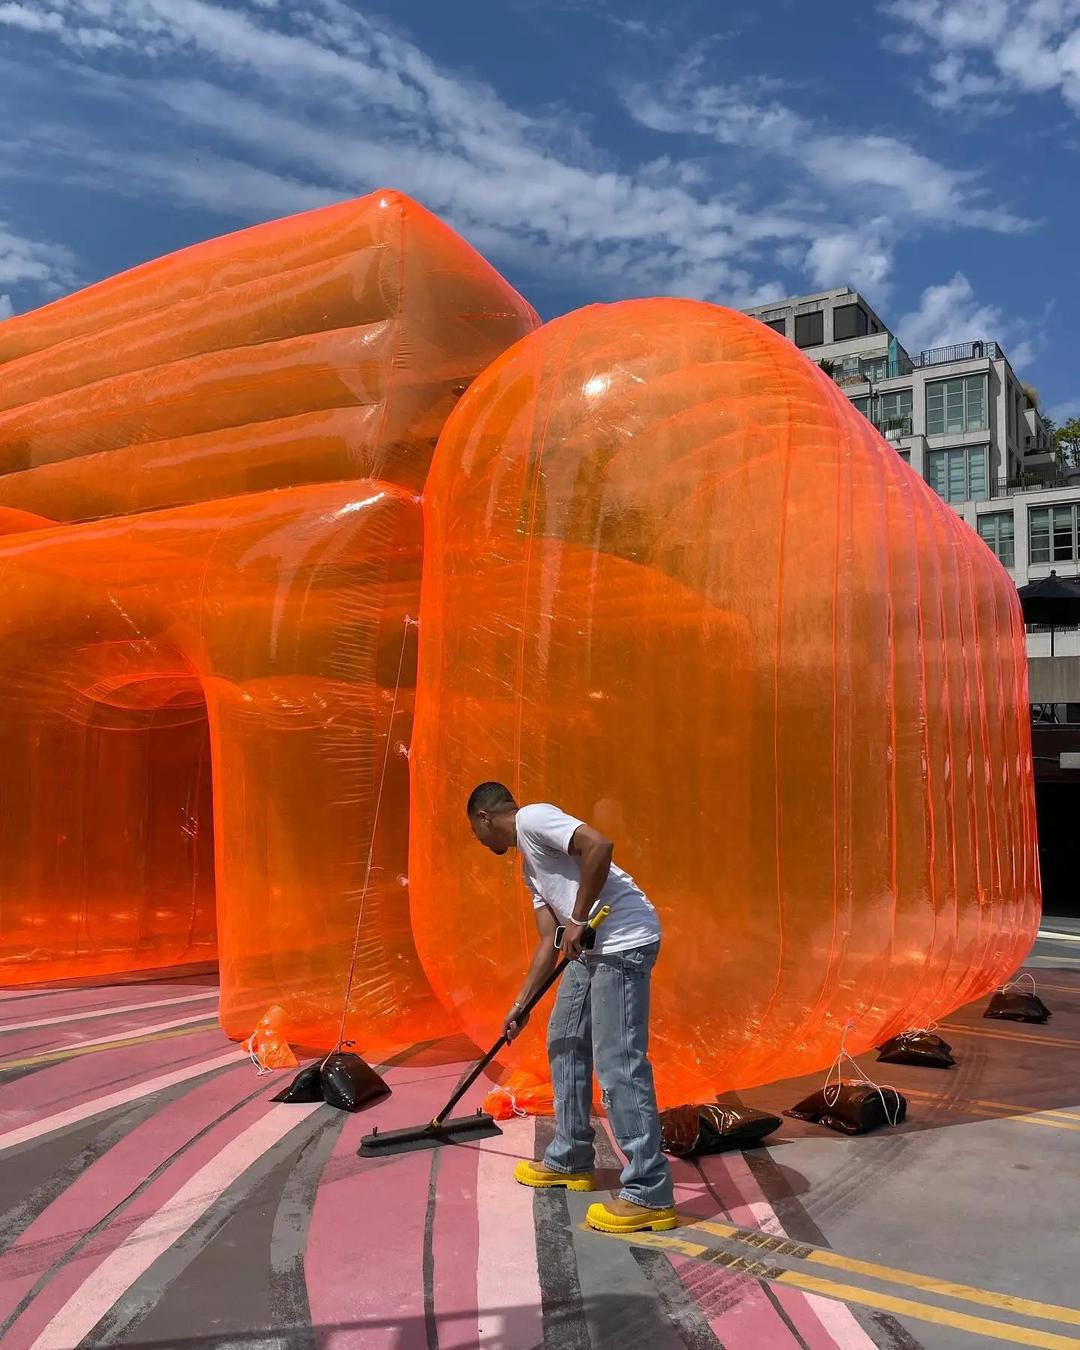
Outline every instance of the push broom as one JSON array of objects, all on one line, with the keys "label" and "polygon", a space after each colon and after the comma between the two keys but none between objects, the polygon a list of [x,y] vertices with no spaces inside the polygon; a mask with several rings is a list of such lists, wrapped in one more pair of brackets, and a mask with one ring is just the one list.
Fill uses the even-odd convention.
[{"label": "push broom", "polygon": [[[449,1118],[449,1114],[509,1040],[504,1033],[478,1062],[459,1085],[443,1107],[430,1122],[417,1127],[381,1132],[377,1128],[362,1138],[358,1154],[364,1157],[435,1148],[445,1144],[492,1137],[503,1134],[491,1115],[478,1109],[473,1115]],[[563,957],[535,993],[522,1008],[520,1016],[528,1016],[548,991],[557,981],[568,964],[568,958]],[[611,911],[606,904],[591,918],[583,935],[582,947],[592,948],[595,942],[596,930]],[[556,946],[561,942],[561,929],[556,932]]]}]

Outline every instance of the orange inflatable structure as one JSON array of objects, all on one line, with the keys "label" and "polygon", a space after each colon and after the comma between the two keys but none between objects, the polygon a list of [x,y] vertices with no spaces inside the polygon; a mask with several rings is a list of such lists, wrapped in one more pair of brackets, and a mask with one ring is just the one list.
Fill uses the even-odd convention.
[{"label": "orange inflatable structure", "polygon": [[[1013,583],[982,543],[907,467],[827,377],[782,337],[744,315],[687,300],[652,300],[591,307],[551,322],[497,358],[456,406],[442,435],[425,493],[426,541],[413,769],[412,900],[417,949],[438,995],[482,1042],[514,997],[536,937],[513,855],[497,862],[465,830],[461,807],[475,782],[502,778],[521,801],[552,800],[611,833],[621,865],[637,877],[660,909],[666,937],[654,982],[653,1051],[661,1100],[669,1104],[818,1068],[832,1061],[850,1019],[849,1050],[937,1017],[998,984],[1026,954],[1036,929],[1039,900],[1023,625]],[[526,1074],[544,1069],[542,1027],[530,1026],[507,1057]]]},{"label": "orange inflatable structure", "polygon": [[384,193],[242,232],[166,257],[0,326],[0,851],[0,981],[19,982],[152,967],[221,956],[223,1025],[244,1037],[271,1004],[282,1007],[293,1041],[331,1045],[338,1038],[354,943],[358,954],[346,1030],[398,1043],[451,1021],[432,998],[411,939],[408,888],[409,770],[422,540],[420,493],[444,418],[478,371],[537,322],[532,309],[460,238],[408,198]]},{"label": "orange inflatable structure", "polygon": [[[524,800],[553,800],[604,828],[661,910],[666,938],[656,982],[655,1057],[666,1104],[826,1064],[850,1019],[849,1049],[946,1012],[1011,973],[1035,932],[1038,896],[1023,630],[1013,585],[983,545],[903,464],[827,378],[781,337],[744,315],[684,300],[638,301],[584,310],[546,324],[471,248],[416,203],[389,192],[235,234],[148,264],[0,327],[0,982],[27,982],[220,958],[223,1025],[263,1060],[349,1036],[365,1054],[462,1025],[481,1043],[494,1038],[536,940],[519,874],[475,845],[463,815],[468,790],[482,778],[504,778]],[[546,1101],[541,1029],[533,1025],[508,1054],[522,1103]]]}]

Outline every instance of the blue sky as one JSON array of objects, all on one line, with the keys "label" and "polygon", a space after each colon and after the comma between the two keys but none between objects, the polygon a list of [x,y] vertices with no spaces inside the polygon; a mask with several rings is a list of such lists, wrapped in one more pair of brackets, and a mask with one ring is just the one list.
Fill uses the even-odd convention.
[{"label": "blue sky", "polygon": [[248,224],[389,185],[411,193],[463,232],[548,317],[590,301],[670,292],[739,305],[846,282],[859,286],[912,350],[977,337],[997,338],[1052,414],[1080,413],[1077,319],[1080,307],[1080,0],[868,0],[864,5],[768,0],[741,7],[715,0],[396,0],[0,0],[0,315],[33,307],[56,295],[180,246]]}]

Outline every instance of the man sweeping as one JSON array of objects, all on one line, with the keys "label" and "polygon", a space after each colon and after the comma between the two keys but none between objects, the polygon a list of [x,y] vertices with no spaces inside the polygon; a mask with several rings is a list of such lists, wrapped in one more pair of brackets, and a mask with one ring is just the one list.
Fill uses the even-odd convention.
[{"label": "man sweeping", "polygon": [[[566,927],[560,949],[571,961],[563,976],[548,1027],[548,1048],[554,1092],[556,1133],[541,1162],[521,1161],[514,1176],[523,1185],[587,1191],[593,1189],[594,1133],[590,1118],[594,1067],[616,1140],[626,1159],[618,1195],[588,1208],[587,1221],[592,1228],[615,1233],[671,1229],[677,1225],[669,1164],[660,1150],[660,1127],[648,1047],[650,977],[660,946],[660,927],[656,911],[632,878],[613,863],[613,844],[591,826],[547,803],[518,807],[509,789],[492,781],[474,788],[466,808],[474,837],[499,856],[516,847],[521,854],[525,881],[532,895],[539,938],[525,984],[505,1019],[504,1034],[513,1040],[528,1019],[521,1011],[560,958],[554,940],[558,925]],[[594,950],[583,951],[582,936],[597,906],[607,904],[612,912],[598,930]]]}]

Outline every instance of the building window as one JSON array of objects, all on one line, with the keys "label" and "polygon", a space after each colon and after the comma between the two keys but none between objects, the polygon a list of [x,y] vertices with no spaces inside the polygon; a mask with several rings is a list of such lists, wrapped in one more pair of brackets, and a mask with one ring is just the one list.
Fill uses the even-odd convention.
[{"label": "building window", "polygon": [[906,420],[911,421],[913,401],[911,388],[883,393],[880,396],[879,413],[882,429],[892,429]]},{"label": "building window", "polygon": [[1078,560],[1077,539],[1077,504],[1031,509],[1029,513],[1029,559],[1032,564],[1055,562],[1070,562]]},{"label": "building window", "polygon": [[910,465],[911,454],[910,450],[898,450],[899,457],[906,463]]},{"label": "building window", "polygon": [[927,482],[947,502],[979,501],[988,499],[988,446],[956,448],[930,452],[927,458]]},{"label": "building window", "polygon": [[849,304],[833,308],[833,340],[838,341],[863,336],[868,333],[869,323],[866,311],[859,304]]},{"label": "building window", "polygon": [[862,373],[867,380],[878,381],[888,378],[888,360],[886,356],[864,359],[861,364]]},{"label": "building window", "polygon": [[785,318],[779,318],[781,319],[764,320],[765,325],[784,336],[786,336],[787,326]]},{"label": "building window", "polygon": [[864,418],[869,418],[869,405],[870,401],[868,397],[859,397],[851,400],[854,407]]},{"label": "building window", "polygon": [[981,374],[930,383],[926,388],[927,435],[953,434],[966,431],[986,429],[986,376]]},{"label": "building window", "polygon": [[823,344],[824,338],[824,317],[823,312],[819,311],[810,314],[796,315],[795,320],[795,344],[802,349]]},{"label": "building window", "polygon": [[1015,563],[1014,520],[1012,512],[1002,512],[978,516],[978,533],[1005,567],[1012,568]]},{"label": "building window", "polygon": [[883,418],[892,417],[909,417],[912,413],[913,402],[911,388],[881,393],[881,412]]}]

